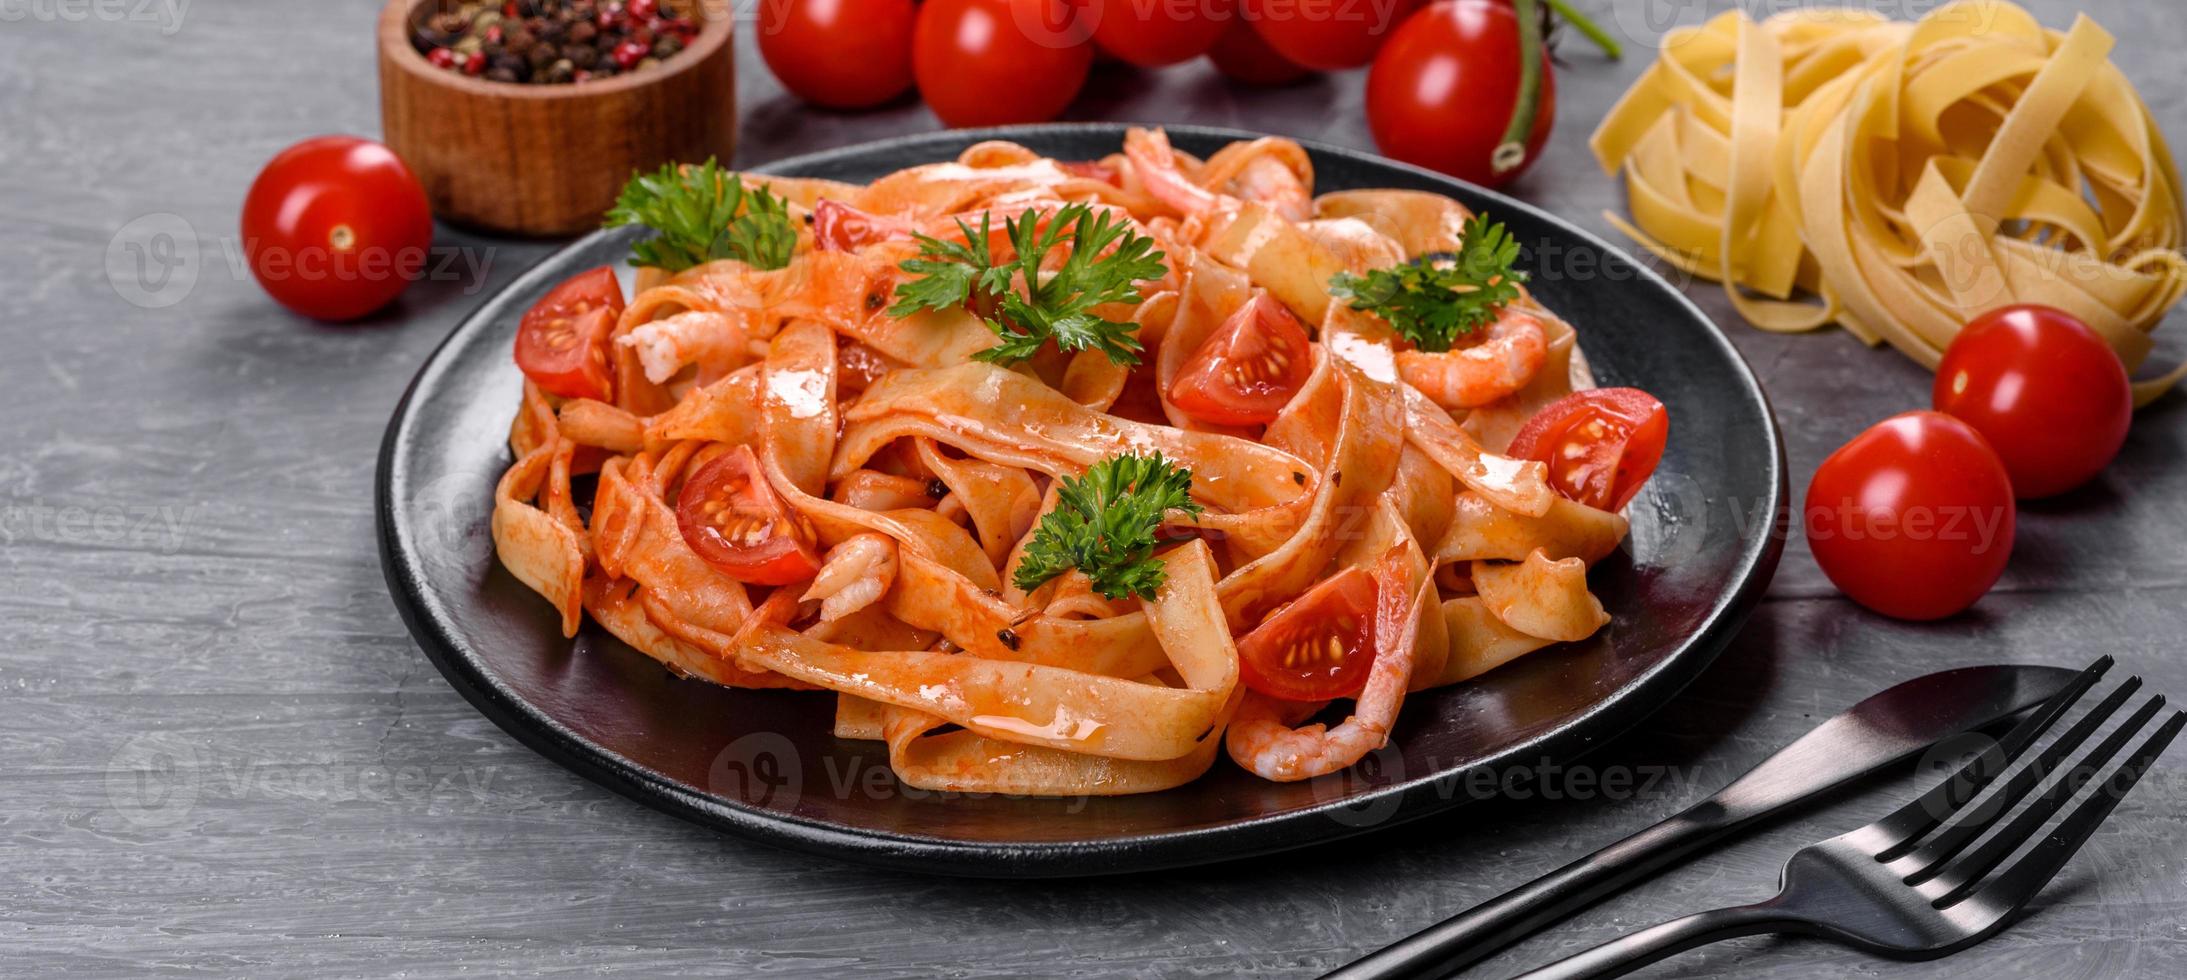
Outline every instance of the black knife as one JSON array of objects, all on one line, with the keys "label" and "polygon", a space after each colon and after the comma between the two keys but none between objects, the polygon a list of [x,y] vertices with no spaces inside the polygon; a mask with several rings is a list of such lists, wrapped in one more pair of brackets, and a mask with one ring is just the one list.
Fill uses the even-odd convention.
[{"label": "black knife", "polygon": [[1471,964],[1764,817],[1925,750],[1955,735],[1982,729],[2057,695],[2082,672],[2070,669],[2038,666],[1981,666],[1944,671],[1909,680],[1873,696],[1826,721],[1709,798],[1656,825],[1324,976],[1323,980],[1393,980],[1444,976]]}]

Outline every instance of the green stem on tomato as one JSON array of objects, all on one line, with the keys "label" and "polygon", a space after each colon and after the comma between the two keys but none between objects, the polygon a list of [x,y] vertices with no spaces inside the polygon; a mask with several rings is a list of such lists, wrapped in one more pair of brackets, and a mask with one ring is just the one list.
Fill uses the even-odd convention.
[{"label": "green stem on tomato", "polygon": [[1618,42],[1600,25],[1570,5],[1569,0],[1544,0],[1548,7],[1561,19],[1577,30],[1602,50],[1610,60],[1622,60],[1622,49]]},{"label": "green stem on tomato", "polygon": [[1493,152],[1491,162],[1492,172],[1499,175],[1511,172],[1527,162],[1527,144],[1540,110],[1542,82],[1543,42],[1540,17],[1535,0],[1513,0],[1519,33],[1520,49],[1520,85],[1512,116],[1502,141]]}]

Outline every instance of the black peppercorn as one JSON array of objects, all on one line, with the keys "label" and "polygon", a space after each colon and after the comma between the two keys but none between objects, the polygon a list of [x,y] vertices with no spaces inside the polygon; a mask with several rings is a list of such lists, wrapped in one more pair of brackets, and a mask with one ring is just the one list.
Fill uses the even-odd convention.
[{"label": "black peppercorn", "polygon": [[647,67],[687,50],[700,29],[692,18],[661,16],[657,4],[649,0],[634,3],[594,0],[441,0],[431,6],[433,12],[413,21],[409,39],[418,52],[432,61],[435,52],[453,52],[456,56],[433,60],[434,65],[503,82],[568,83],[612,76]]}]

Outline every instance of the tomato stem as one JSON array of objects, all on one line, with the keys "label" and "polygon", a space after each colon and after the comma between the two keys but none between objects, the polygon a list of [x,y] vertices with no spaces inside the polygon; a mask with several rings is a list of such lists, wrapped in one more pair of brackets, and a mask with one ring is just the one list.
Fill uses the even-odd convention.
[{"label": "tomato stem", "polygon": [[1499,175],[1512,172],[1527,162],[1527,142],[1539,113],[1542,82],[1542,30],[1536,0],[1514,0],[1520,43],[1520,86],[1512,117],[1503,139],[1492,155],[1492,171]]},{"label": "tomato stem", "polygon": [[1569,0],[1543,0],[1560,19],[1569,24],[1590,40],[1612,60],[1622,60],[1622,49],[1618,42],[1599,24],[1570,5]]}]

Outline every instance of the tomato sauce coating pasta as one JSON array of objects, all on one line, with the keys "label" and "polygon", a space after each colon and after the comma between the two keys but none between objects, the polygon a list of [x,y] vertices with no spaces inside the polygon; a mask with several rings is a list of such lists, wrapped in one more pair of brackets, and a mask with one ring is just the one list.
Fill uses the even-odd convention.
[{"label": "tomato sauce coating pasta", "polygon": [[[1224,757],[1265,778],[1294,781],[1339,770],[1386,743],[1408,693],[1467,680],[1537,648],[1590,636],[1607,620],[1584,575],[1625,537],[1626,519],[1555,493],[1544,463],[1502,455],[1519,422],[1587,382],[1570,327],[1522,291],[1488,326],[1445,352],[1418,350],[1376,316],[1331,297],[1330,278],[1449,253],[1463,245],[1467,209],[1433,193],[1361,190],[1314,196],[1311,163],[1297,144],[1275,138],[1231,145],[1202,160],[1173,150],[1159,131],[1133,130],[1124,150],[1092,165],[1060,163],[1008,142],[979,143],[952,161],[908,168],[862,186],[810,179],[745,177],[785,199],[799,241],[782,269],[722,259],[672,273],[646,268],[602,352],[613,380],[606,398],[560,397],[528,381],[509,440],[515,459],[497,488],[492,533],[503,565],[558,609],[568,636],[587,617],[680,675],[729,686],[837,691],[836,734],[885,742],[897,778],[919,788],[1057,795],[1147,793],[1191,782]],[[1050,343],[1014,364],[980,358],[999,338],[972,306],[904,311],[898,302],[925,236],[969,246],[983,215],[1047,222],[1078,203],[1153,240],[1163,271],[1097,314],[1130,326],[1138,363]],[[1120,454],[1155,454],[1188,472],[1191,504],[1162,516],[1158,590],[1113,596],[1077,569],[1025,589],[1018,573],[1068,483]],[[1371,575],[1371,606],[1346,612],[1373,649],[1345,696],[1302,701],[1269,696],[1241,671],[1263,625],[1301,621],[1347,568]],[[1280,409],[1213,423],[1179,407],[1172,393],[1191,376],[1278,383]],[[1226,353],[1277,351],[1273,370],[1197,357],[1218,340]],[[1247,322],[1298,325],[1304,349],[1275,348]],[[1318,635],[1273,656],[1317,656]],[[999,258],[1013,246],[999,226],[987,243]],[[593,474],[589,508],[571,481]],[[1035,257],[1046,277],[1070,256]]]}]

